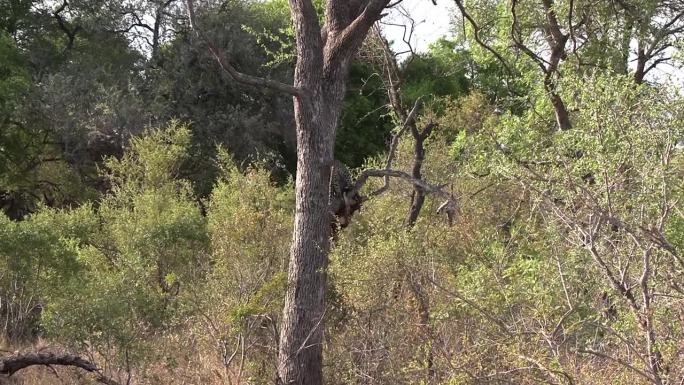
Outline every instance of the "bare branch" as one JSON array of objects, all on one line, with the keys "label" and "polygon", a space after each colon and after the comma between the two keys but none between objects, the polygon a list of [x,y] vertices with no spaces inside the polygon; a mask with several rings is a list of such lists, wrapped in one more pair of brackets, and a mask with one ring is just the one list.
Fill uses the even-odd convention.
[{"label": "bare branch", "polygon": [[633,371],[651,382],[654,382],[654,378],[650,375],[643,371],[637,368],[625,361],[621,359],[614,357],[608,355],[597,351],[586,349],[578,350],[578,353],[589,354],[593,355],[614,361]]},{"label": "bare branch", "polygon": [[367,169],[360,174],[356,181],[355,190],[360,190],[365,184],[370,177],[394,177],[402,179],[410,183],[423,189],[427,192],[450,199],[452,198],[450,194],[442,189],[446,186],[444,185],[431,185],[423,180],[414,178],[409,174],[403,171],[386,169]]},{"label": "bare branch", "polygon": [[401,104],[401,99],[399,93],[399,88],[403,82],[403,78],[396,59],[396,55],[393,53],[388,41],[382,34],[379,27],[375,24],[374,31],[379,42],[382,48],[383,56],[385,63],[385,67],[386,76],[385,83],[391,107],[400,119],[407,121],[407,116]]},{"label": "bare branch", "polygon": [[[354,190],[359,191],[365,184],[370,177],[379,177],[386,178],[393,177],[402,179],[421,189],[425,192],[431,194],[444,198],[446,201],[439,207],[438,212],[445,212],[449,220],[449,224],[453,224],[453,219],[456,213],[457,204],[456,199],[453,194],[443,190],[446,185],[433,185],[421,179],[418,179],[403,171],[384,169],[367,169],[362,172],[357,179],[355,185]],[[369,195],[372,196],[378,195],[379,190]]]},{"label": "bare branch", "polygon": [[10,376],[19,371],[32,366],[41,365],[45,366],[54,365],[79,367],[84,370],[95,374],[98,382],[108,385],[118,385],[117,382],[103,375],[100,370],[95,364],[76,355],[64,353],[27,353],[4,358],[0,358],[0,374]]}]

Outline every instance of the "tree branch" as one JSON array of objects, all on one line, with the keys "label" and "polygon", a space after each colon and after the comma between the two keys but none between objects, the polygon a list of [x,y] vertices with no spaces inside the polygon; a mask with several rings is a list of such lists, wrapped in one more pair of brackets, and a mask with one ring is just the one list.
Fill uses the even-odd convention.
[{"label": "tree branch", "polygon": [[[421,96],[415,102],[414,106],[405,120],[402,127],[392,138],[384,169],[391,169],[396,155],[396,151],[401,137],[410,126],[415,125],[415,121],[419,107],[422,101]],[[384,183],[382,187],[371,194],[372,195],[378,195],[385,192],[389,187],[390,176],[388,175],[384,177]]]},{"label": "tree branch", "polygon": [[32,366],[41,365],[45,366],[54,365],[79,367],[84,370],[95,374],[98,382],[108,385],[119,385],[116,381],[103,375],[100,370],[95,364],[76,355],[65,353],[27,353],[4,358],[0,358],[0,374],[10,376],[19,371]]},{"label": "tree branch", "polygon": [[505,59],[495,50],[487,44],[482,40],[479,34],[481,28],[476,22],[472,16],[466,10],[462,0],[454,0],[461,13],[465,19],[467,19],[469,23],[473,29],[473,34],[476,41],[480,46],[494,55],[497,59],[504,67],[509,75],[513,75],[513,72],[508,65]]},{"label": "tree branch", "polygon": [[388,4],[390,0],[370,0],[357,17],[338,33],[336,33],[333,39],[328,38],[329,43],[326,47],[325,60],[326,63],[335,63],[339,62],[340,58],[346,58],[361,45],[369,30],[378,19],[382,16],[381,12]]},{"label": "tree branch", "polygon": [[227,60],[224,53],[216,47],[201,29],[197,26],[195,16],[193,0],[186,0],[187,10],[191,28],[207,45],[210,52],[217,61],[222,71],[226,72],[229,76],[237,82],[243,84],[273,89],[297,97],[303,97],[303,90],[297,87],[270,79],[245,74],[236,70]]},{"label": "tree branch", "polygon": [[[354,190],[358,192],[365,184],[370,177],[379,177],[386,178],[393,177],[402,179],[420,188],[427,193],[442,197],[446,200],[439,208],[438,212],[445,212],[448,217],[450,225],[456,213],[457,203],[454,195],[443,190],[446,185],[432,185],[421,179],[418,179],[403,171],[386,169],[367,169],[360,174],[355,183]],[[379,191],[386,191],[381,188],[369,196],[379,195]]]},{"label": "tree branch", "polygon": [[616,362],[633,371],[651,382],[654,381],[653,377],[644,371],[637,368],[625,361],[621,359],[614,357],[608,355],[597,351],[587,349],[578,350],[578,353],[589,354],[593,355],[610,360]]},{"label": "tree branch", "polygon": [[67,51],[72,48],[77,34],[81,30],[81,26],[77,26],[72,30],[70,30],[61,14],[65,10],[68,5],[67,0],[64,0],[62,4],[54,11],[52,15],[57,21],[60,29],[67,35],[68,41],[67,46],[65,50]]},{"label": "tree branch", "polygon": [[516,10],[517,0],[512,0],[511,3],[511,8],[510,8],[512,17],[511,26],[511,37],[516,47],[520,49],[531,59],[540,67],[541,71],[545,74],[548,72],[546,66],[548,62],[539,56],[523,43],[520,37],[520,31]]}]

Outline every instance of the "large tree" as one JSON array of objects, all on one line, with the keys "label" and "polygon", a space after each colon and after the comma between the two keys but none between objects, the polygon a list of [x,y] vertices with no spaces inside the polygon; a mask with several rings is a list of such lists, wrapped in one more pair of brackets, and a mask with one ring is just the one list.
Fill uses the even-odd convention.
[{"label": "large tree", "polygon": [[293,85],[286,84],[241,73],[231,65],[230,60],[196,27],[192,0],[186,0],[192,28],[200,34],[222,69],[239,82],[259,87],[267,87],[293,95],[297,146],[296,209],[284,309],[279,348],[278,373],[279,381],[284,384],[322,384],[322,367],[323,321],[325,313],[326,272],[330,247],[331,214],[329,208],[329,186],[335,138],[343,103],[350,66],[354,57],[373,24],[379,19],[391,0],[327,0],[324,4],[324,25],[320,24],[317,10],[311,0],[288,0],[294,24],[297,58]]}]

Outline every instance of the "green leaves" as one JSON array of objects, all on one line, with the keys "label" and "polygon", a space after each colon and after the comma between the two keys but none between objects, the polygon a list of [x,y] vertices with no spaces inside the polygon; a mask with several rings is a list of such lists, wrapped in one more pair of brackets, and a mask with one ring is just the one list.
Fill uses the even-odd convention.
[{"label": "green leaves", "polygon": [[130,148],[121,159],[110,157],[105,164],[109,171],[109,177],[114,187],[119,189],[136,188],[143,190],[162,188],[167,185],[177,183],[177,177],[181,166],[188,156],[188,151],[191,137],[189,128],[173,120],[166,129],[150,129],[145,136],[134,138],[130,141]]}]

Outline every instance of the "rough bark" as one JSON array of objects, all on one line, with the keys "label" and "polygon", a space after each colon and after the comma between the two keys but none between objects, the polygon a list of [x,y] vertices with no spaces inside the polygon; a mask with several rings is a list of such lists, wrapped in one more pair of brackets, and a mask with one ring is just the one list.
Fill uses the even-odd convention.
[{"label": "rough bark", "polygon": [[[570,130],[572,127],[568,111],[562,99],[555,90],[555,85],[547,85],[546,88],[553,107],[557,125],[560,130]],[[547,84],[545,81],[545,85]]]},{"label": "rough bark", "polygon": [[[325,306],[326,274],[328,259],[331,216],[328,209],[330,170],[333,158],[334,133],[340,106],[326,106],[321,88],[316,90],[312,99],[295,100],[295,116],[297,127],[298,154],[296,188],[296,211],[288,274],[288,286],[285,301],[279,348],[279,376],[283,384],[322,384],[322,366],[323,321]],[[311,87],[311,72],[303,71],[298,64],[295,84],[305,89]],[[300,53],[300,63],[308,58]]]}]

